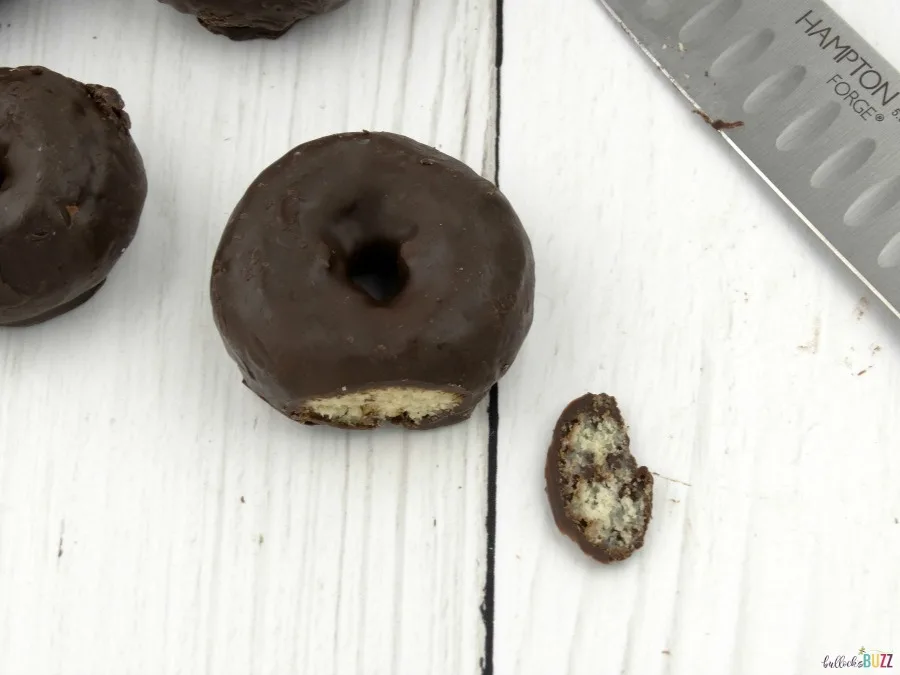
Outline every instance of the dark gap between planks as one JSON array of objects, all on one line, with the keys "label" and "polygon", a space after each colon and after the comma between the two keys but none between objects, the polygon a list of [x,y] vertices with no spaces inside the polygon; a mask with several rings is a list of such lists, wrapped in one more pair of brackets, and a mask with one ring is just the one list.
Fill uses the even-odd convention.
[{"label": "dark gap between planks", "polygon": [[[497,522],[497,486],[499,411],[499,387],[496,383],[491,389],[489,396],[488,418],[489,424],[487,480],[486,545],[486,569],[483,598],[481,612],[485,628],[484,652],[481,661],[481,675],[493,675],[494,671],[495,578],[495,553]],[[499,188],[500,182],[500,136],[503,47],[504,0],[496,0],[495,9],[495,69],[496,73],[495,110],[495,136],[494,143],[495,163],[494,182]]]}]

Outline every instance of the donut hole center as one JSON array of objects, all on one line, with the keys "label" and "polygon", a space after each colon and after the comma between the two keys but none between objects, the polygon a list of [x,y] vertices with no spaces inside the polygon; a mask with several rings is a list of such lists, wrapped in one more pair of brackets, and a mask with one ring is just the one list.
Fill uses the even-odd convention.
[{"label": "donut hole center", "polygon": [[385,240],[375,240],[360,246],[348,258],[346,272],[348,281],[379,305],[387,305],[401,293],[408,282],[409,270],[400,253],[400,244]]}]

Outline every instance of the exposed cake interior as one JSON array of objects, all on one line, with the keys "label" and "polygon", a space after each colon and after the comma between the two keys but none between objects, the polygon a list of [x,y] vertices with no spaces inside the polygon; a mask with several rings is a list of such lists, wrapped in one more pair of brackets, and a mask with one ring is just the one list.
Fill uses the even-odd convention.
[{"label": "exposed cake interior", "polygon": [[563,501],[566,514],[592,545],[602,547],[612,552],[629,550],[646,529],[648,509],[652,501],[652,481],[648,481],[630,453],[627,431],[608,411],[581,414],[570,425],[560,447],[559,464]]},{"label": "exposed cake interior", "polygon": [[429,417],[451,411],[460,404],[462,397],[459,393],[414,387],[383,387],[348,393],[337,396],[312,399],[304,404],[302,414],[326,420],[338,424],[356,427],[366,427],[375,426],[381,422],[405,419],[417,424]]}]

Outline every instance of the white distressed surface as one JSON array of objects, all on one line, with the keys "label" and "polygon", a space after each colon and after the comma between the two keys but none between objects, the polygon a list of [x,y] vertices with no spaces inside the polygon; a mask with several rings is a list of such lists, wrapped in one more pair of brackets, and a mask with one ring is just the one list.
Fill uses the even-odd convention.
[{"label": "white distressed surface", "polygon": [[[509,0],[505,6],[500,155],[501,187],[522,215],[534,240],[540,284],[534,330],[517,364],[501,386],[495,672],[502,675],[805,674],[821,672],[824,655],[855,654],[860,647],[896,652],[894,668],[900,667],[900,327],[863,289],[667,85],[594,0],[561,0],[552,12],[542,0]],[[587,391],[614,393],[629,420],[636,458],[663,476],[656,479],[654,519],[644,549],[624,565],[596,566],[555,530],[543,491],[543,463],[553,424],[565,403]],[[894,63],[900,65],[900,6],[890,0],[834,0],[832,4]]]},{"label": "white distressed surface", "polygon": [[[494,7],[485,0],[365,0],[297,28],[278,42],[231,44],[151,0],[0,0],[0,64],[37,63],[123,91],[152,186],[139,236],[101,293],[79,311],[35,329],[0,331],[0,671],[2,675],[170,673],[476,673],[481,659],[487,423],[483,411],[467,425],[428,434],[353,434],[296,427],[244,391],[214,332],[205,291],[209,262],[230,209],[256,173],[294,144],[331,132],[359,128],[391,129],[430,142],[493,175]],[[494,671],[497,675],[816,674],[825,654],[852,654],[861,646],[900,653],[900,339],[896,323],[863,289],[689,110],[592,0],[505,1],[500,183],[533,235],[539,278],[536,323],[525,349],[501,387]],[[630,421],[637,458],[665,477],[657,479],[655,516],[645,548],[628,563],[603,569],[582,556],[552,525],[543,490],[542,466],[550,431],[563,404],[588,390],[613,392]],[[900,10],[891,0],[832,0],[834,6],[898,65]]]},{"label": "white distressed surface", "polygon": [[428,142],[493,175],[494,4],[476,0],[365,0],[298,27],[281,41],[235,44],[206,33],[191,20],[151,0],[1,0],[0,64],[41,64],[79,79],[115,86],[123,93],[148,170],[150,192],[139,235],[100,294],[82,309],[37,328],[0,331],[0,673],[7,675],[375,673],[478,672],[485,632],[479,614],[484,576],[487,421],[484,407],[467,426],[417,435],[391,432],[358,435],[299,426],[271,411],[245,388],[214,331],[207,295],[208,273],[215,245],[231,209],[255,175],[292,146],[327,133],[361,128],[395,130]]}]

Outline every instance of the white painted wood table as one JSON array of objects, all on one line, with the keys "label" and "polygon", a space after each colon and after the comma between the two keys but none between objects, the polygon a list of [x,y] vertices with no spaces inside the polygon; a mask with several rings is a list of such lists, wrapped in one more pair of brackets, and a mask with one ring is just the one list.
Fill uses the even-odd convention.
[{"label": "white painted wood table", "polygon": [[[36,328],[0,330],[0,671],[3,675],[320,674],[682,675],[820,673],[824,656],[900,647],[900,326],[658,77],[594,0],[383,0],[364,0],[302,25],[277,42],[229,43],[152,0],[1,0],[0,65],[39,64],[122,91],[146,164],[151,188],[138,236],[101,293],[81,309]],[[486,402],[467,424],[434,432],[351,433],[301,427],[276,414],[243,387],[215,332],[207,295],[207,276],[216,242],[235,202],[254,176],[293,145],[328,133],[362,128],[398,131],[434,145],[500,182],[533,237],[538,273],[535,326],[510,374],[500,384],[492,421]],[[655,513],[645,548],[625,564],[600,568],[555,531],[543,491],[542,465],[552,426],[564,403],[587,391],[614,393],[631,423],[635,454],[658,473]],[[892,0],[833,0],[833,5],[892,61],[900,65],[900,6]]]}]

